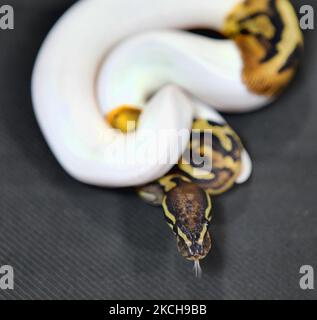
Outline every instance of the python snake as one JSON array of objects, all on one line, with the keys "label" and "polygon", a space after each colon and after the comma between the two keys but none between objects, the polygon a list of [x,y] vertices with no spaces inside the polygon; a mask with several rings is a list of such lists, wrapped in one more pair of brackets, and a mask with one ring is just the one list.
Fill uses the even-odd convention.
[{"label": "python snake", "polygon": [[[152,204],[162,206],[168,223],[176,235],[179,252],[188,260],[194,260],[197,272],[199,263],[209,252],[212,242],[208,229],[212,214],[212,196],[224,193],[236,183],[244,183],[251,174],[251,161],[238,136],[217,112],[248,112],[267,105],[280,95],[295,74],[303,47],[303,38],[294,9],[288,0],[161,0],[157,1],[137,0],[81,0],[72,7],[57,23],[47,37],[37,57],[32,79],[32,95],[35,114],[50,148],[62,167],[74,178],[85,183],[107,187],[136,187],[140,196]],[[193,28],[215,29],[227,39],[213,39],[184,31]],[[211,167],[206,170],[192,161],[192,154],[204,158]],[[178,131],[186,130],[181,143],[178,136],[160,135],[162,131]],[[209,142],[202,142],[202,137],[189,132],[202,131]],[[132,151],[139,159],[148,160],[141,163],[130,160]],[[164,156],[155,153],[153,147],[159,147]],[[130,121],[137,123],[128,129]],[[170,161],[164,161],[166,154]],[[152,135],[146,134],[150,128]]]}]

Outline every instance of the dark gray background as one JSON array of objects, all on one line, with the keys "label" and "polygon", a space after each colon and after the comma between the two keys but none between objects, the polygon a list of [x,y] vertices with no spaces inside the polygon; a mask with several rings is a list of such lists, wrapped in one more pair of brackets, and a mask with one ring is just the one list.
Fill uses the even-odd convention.
[{"label": "dark gray background", "polygon": [[[48,149],[34,118],[30,96],[30,77],[36,55],[42,41],[54,22],[75,1],[69,0],[6,0],[15,7],[15,31],[0,31],[0,265],[9,264],[15,268],[15,291],[0,291],[1,298],[49,299],[221,299],[312,299],[317,297],[317,291],[303,291],[299,289],[299,266],[310,263],[317,269],[317,170],[316,166],[317,114],[316,102],[317,62],[316,56],[317,46],[315,31],[305,32],[306,50],[302,65],[295,81],[281,98],[270,107],[255,113],[226,117],[242,137],[254,160],[254,173],[250,182],[214,200],[214,220],[211,228],[215,241],[213,251],[202,264],[204,275],[202,280],[196,280],[191,271],[192,265],[178,256],[174,237],[165,222],[160,209],[147,206],[131,191],[99,189],[81,184],[70,178],[60,167]],[[297,8],[303,4],[313,4],[313,0],[293,1]]]}]

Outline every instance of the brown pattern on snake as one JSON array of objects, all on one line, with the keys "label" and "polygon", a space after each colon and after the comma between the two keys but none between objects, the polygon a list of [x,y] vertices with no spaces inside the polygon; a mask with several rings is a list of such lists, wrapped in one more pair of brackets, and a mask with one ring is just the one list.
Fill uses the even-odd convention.
[{"label": "brown pattern on snake", "polygon": [[279,94],[294,76],[303,47],[303,38],[295,11],[288,0],[247,0],[241,4],[237,5],[227,19],[223,31],[225,35],[233,39],[237,44],[240,49],[244,63],[243,75],[243,79],[249,90],[257,94],[271,97]]},{"label": "brown pattern on snake", "polygon": [[201,231],[202,225],[205,221],[205,211],[208,205],[207,195],[204,190],[195,184],[190,182],[186,182],[178,178],[177,186],[168,192],[166,194],[166,205],[170,212],[172,212],[176,220],[175,225],[181,228],[184,233],[190,237],[190,232],[197,232]]}]

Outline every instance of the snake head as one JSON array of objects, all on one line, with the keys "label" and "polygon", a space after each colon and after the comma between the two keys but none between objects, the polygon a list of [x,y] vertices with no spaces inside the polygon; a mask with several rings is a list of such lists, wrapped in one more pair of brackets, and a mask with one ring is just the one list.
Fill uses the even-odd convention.
[{"label": "snake head", "polygon": [[188,242],[185,242],[185,241],[182,237],[178,236],[177,239],[177,243],[178,249],[182,256],[186,259],[191,261],[195,261],[203,259],[206,257],[210,250],[212,245],[212,241],[209,232],[206,232],[206,233],[202,241],[199,241],[200,235],[196,233],[193,237],[192,241]]}]

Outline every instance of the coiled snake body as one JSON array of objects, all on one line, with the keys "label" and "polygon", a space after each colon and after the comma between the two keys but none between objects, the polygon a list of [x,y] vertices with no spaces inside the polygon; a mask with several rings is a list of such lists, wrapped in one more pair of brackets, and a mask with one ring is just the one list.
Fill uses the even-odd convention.
[{"label": "coiled snake body", "polygon": [[[168,223],[176,234],[179,252],[186,258],[194,261],[197,270],[199,260],[205,257],[211,248],[211,238],[208,231],[212,207],[211,197],[225,192],[236,183],[242,183],[247,180],[251,172],[251,161],[238,136],[215,110],[227,112],[244,112],[257,109],[268,104],[280,94],[294,76],[303,46],[303,39],[294,10],[288,0],[162,0],[158,1],[136,0],[81,0],[63,16],[50,33],[42,47],[35,65],[32,81],[32,95],[35,113],[46,140],[57,159],[66,171],[75,178],[85,183],[108,187],[137,187],[139,195],[148,202],[162,206]],[[227,40],[212,39],[183,31],[194,27],[215,29],[226,36]],[[160,136],[162,130],[173,130],[177,132],[185,129],[203,132],[208,139],[201,144],[202,136],[189,134],[180,143],[178,137]],[[156,154],[142,164],[128,160],[125,151],[126,147],[140,156]],[[213,166],[208,171],[191,160],[193,153],[202,157]],[[169,154],[169,161],[161,161],[161,157],[150,150],[156,144],[165,155]],[[132,120],[138,123],[132,130],[127,129],[127,123]],[[154,133],[144,140],[144,134],[150,128]]]}]

